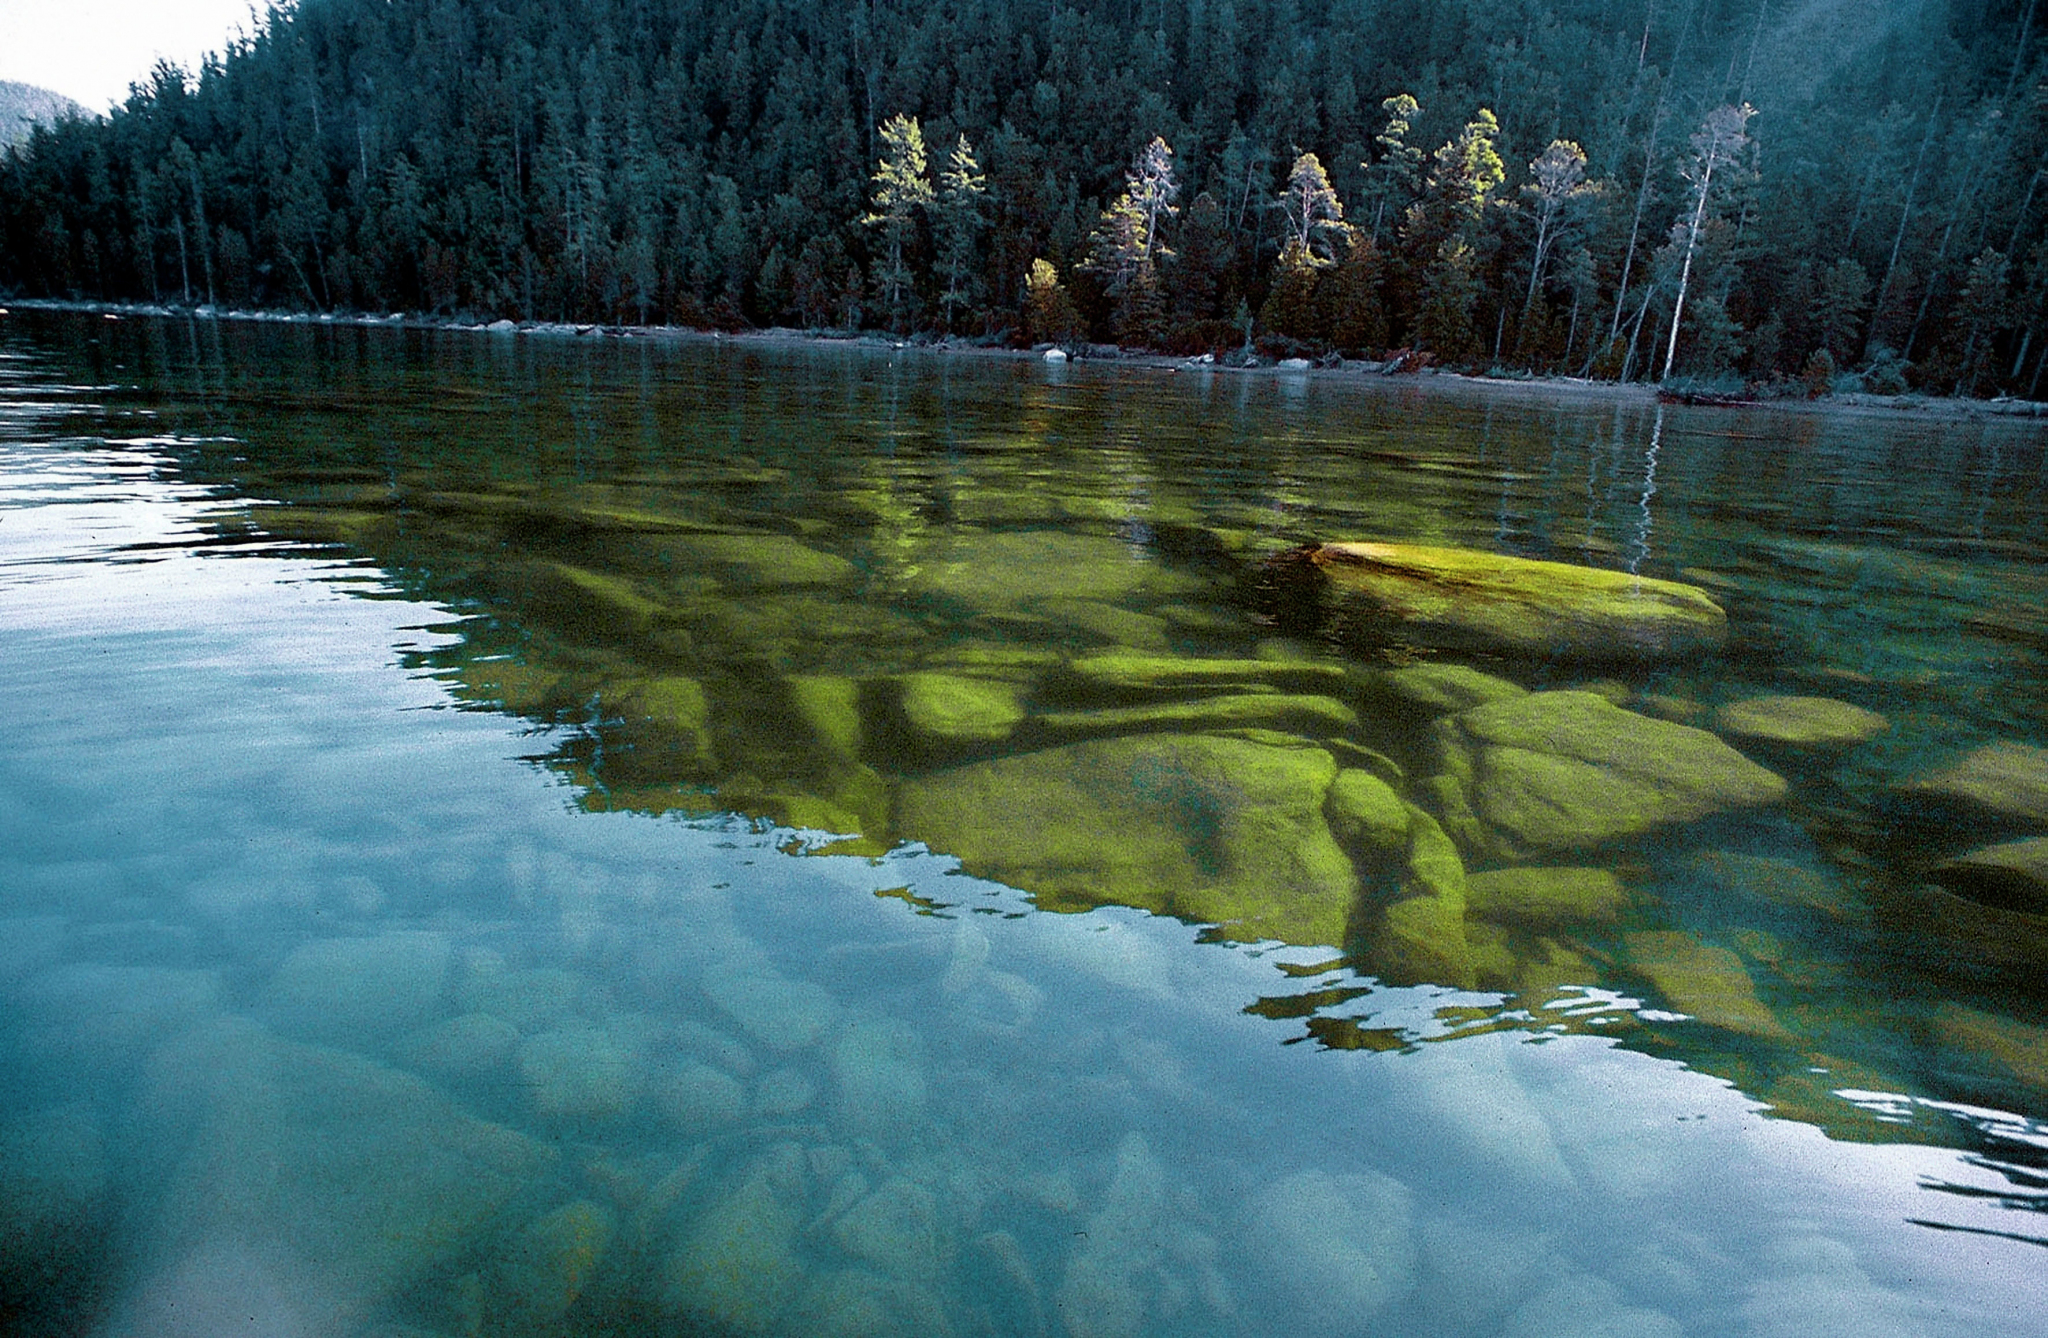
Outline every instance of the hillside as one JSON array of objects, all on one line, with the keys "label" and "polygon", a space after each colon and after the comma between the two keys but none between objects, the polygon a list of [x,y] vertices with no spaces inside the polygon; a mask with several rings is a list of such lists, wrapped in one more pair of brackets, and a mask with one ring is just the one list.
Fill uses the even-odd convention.
[{"label": "hillside", "polygon": [[2032,394],[2040,389],[2048,292],[2048,109],[2039,0],[951,0],[866,0],[300,0],[195,77],[161,79],[104,122],[71,126],[0,173],[0,284],[17,292],[607,322],[804,326],[1116,340],[1185,351],[1241,349],[1248,335],[1270,355],[1418,348],[1442,363],[1633,378],[1665,374],[1823,386],[1853,367],[1868,388]]},{"label": "hillside", "polygon": [[0,80],[0,149],[26,140],[33,125],[54,123],[61,116],[81,114],[84,109],[70,99],[51,91],[23,83]]}]

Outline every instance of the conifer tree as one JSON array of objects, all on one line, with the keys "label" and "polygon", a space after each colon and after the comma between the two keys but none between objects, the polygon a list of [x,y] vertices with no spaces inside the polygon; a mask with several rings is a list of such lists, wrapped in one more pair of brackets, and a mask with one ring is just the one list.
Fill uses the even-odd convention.
[{"label": "conifer tree", "polygon": [[882,291],[883,300],[899,330],[907,315],[907,301],[913,278],[905,262],[905,247],[914,239],[917,212],[932,205],[934,195],[927,173],[926,150],[921,126],[916,119],[899,113],[882,124],[878,131],[884,147],[872,180],[871,209],[860,222],[880,230],[888,249],[882,270],[874,276]]},{"label": "conifer tree", "polygon": [[946,326],[951,329],[961,310],[976,302],[980,285],[976,272],[980,238],[985,222],[983,211],[988,183],[965,133],[960,134],[940,174],[937,201],[940,263],[947,283],[940,300]]}]

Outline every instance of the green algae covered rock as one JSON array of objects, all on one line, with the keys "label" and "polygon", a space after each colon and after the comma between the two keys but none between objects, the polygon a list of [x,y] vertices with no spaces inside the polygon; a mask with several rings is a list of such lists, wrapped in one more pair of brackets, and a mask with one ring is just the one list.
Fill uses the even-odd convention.
[{"label": "green algae covered rock", "polygon": [[1518,925],[1541,931],[1563,926],[1615,922],[1630,904],[1632,898],[1616,874],[1609,869],[1582,867],[1534,867],[1524,866],[1467,875],[1467,908],[1471,915],[1498,923]]},{"label": "green algae covered rock", "polygon": [[1959,895],[1996,907],[2040,916],[2048,915],[2048,838],[2032,838],[1978,849],[1938,866],[1932,873],[1935,880]]},{"label": "green algae covered rock", "polygon": [[1410,840],[1404,879],[1396,898],[1381,908],[1367,926],[1366,959],[1377,973],[1397,983],[1435,983],[1470,988],[1476,983],[1475,968],[1465,928],[1467,872],[1455,845],[1433,817],[1409,804]]},{"label": "green algae covered rock", "polygon": [[1102,710],[1050,712],[1035,718],[1034,726],[1059,735],[1118,734],[1167,731],[1189,733],[1250,729],[1297,732],[1311,736],[1348,733],[1358,727],[1358,718],[1351,708],[1328,696],[1285,693],[1253,693],[1161,702]]},{"label": "green algae covered rock", "polygon": [[1972,816],[2034,828],[2048,827],[2048,749],[2003,740],[1979,747],[1942,771],[1906,782],[1900,789],[1909,797],[1930,800]]},{"label": "green algae covered rock", "polygon": [[1113,651],[1077,658],[1068,665],[1068,674],[1076,686],[1109,695],[1158,695],[1224,689],[1261,687],[1270,689],[1327,693],[1341,689],[1347,676],[1341,666],[1322,662],[1224,658],[1201,658]]},{"label": "green algae covered rock", "polygon": [[1438,721],[1434,728],[1441,771],[1459,782],[1482,833],[1484,854],[1513,860],[1534,852],[1576,849],[1729,810],[1776,802],[1787,792],[1783,778],[1749,760],[1708,732],[1631,713],[1590,692],[1558,691],[1499,701]]},{"label": "green algae covered rock", "polygon": [[933,548],[908,582],[910,592],[981,611],[1014,611],[1037,602],[1079,599],[1123,603],[1138,595],[1163,598],[1197,589],[1201,582],[1166,569],[1144,549],[1106,536],[1035,530],[1031,531],[953,535]]},{"label": "green algae covered rock", "polygon": [[1342,942],[1356,877],[1323,818],[1324,803],[1338,768],[1328,752],[1312,747],[1284,747],[1237,738],[1161,734],[1089,741],[968,765],[907,782],[898,790],[897,833],[959,857],[968,871],[1024,888],[1055,910],[1117,903],[1227,926],[1233,936],[1325,944]]},{"label": "green algae covered rock", "polygon": [[1629,964],[1651,982],[1672,1008],[1691,1015],[1704,1024],[1764,1040],[1791,1042],[1793,1037],[1756,994],[1753,982],[1736,954],[1725,948],[1701,942],[1688,933],[1664,931],[1644,931],[1624,936]]},{"label": "green algae covered rock", "polygon": [[808,547],[780,534],[700,534],[670,539],[659,550],[679,571],[704,570],[740,586],[767,588],[787,586],[850,584],[859,571],[846,559]]},{"label": "green algae covered rock", "polygon": [[1528,690],[1517,684],[1463,665],[1430,663],[1377,671],[1368,677],[1364,689],[1382,708],[1397,714],[1433,717],[1464,711],[1490,702],[1524,696]]},{"label": "green algae covered rock", "polygon": [[1025,717],[1020,688],[1013,683],[923,670],[901,678],[901,705],[905,723],[925,745],[944,746],[996,742],[1008,737]]},{"label": "green algae covered rock", "polygon": [[1716,711],[1712,720],[1717,731],[1728,738],[1765,746],[1831,752],[1851,748],[1889,729],[1889,722],[1880,714],[1831,698],[1807,696],[1764,696],[1731,703]]},{"label": "green algae covered rock", "polygon": [[1411,823],[1410,810],[1393,786],[1371,772],[1354,767],[1340,770],[1331,785],[1324,811],[1333,835],[1351,851],[1367,858],[1384,858],[1407,849]]},{"label": "green algae covered rock", "polygon": [[1569,564],[1508,557],[1480,550],[1383,543],[1331,543],[1295,550],[1268,564],[1277,588],[1289,599],[1311,603],[1345,637],[1372,645],[1397,644],[1528,657],[1600,661],[1654,661],[1685,656],[1719,647],[1726,637],[1726,612],[1701,589],[1684,584]]},{"label": "green algae covered rock", "polygon": [[490,1308],[499,1331],[519,1333],[557,1331],[597,1271],[617,1232],[617,1219],[610,1209],[588,1199],[568,1203],[526,1225],[512,1240],[491,1269]]}]

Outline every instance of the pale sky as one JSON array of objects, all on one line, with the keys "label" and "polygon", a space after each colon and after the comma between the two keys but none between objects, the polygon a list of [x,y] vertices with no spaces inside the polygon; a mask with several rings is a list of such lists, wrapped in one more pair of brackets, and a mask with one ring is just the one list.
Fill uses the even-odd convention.
[{"label": "pale sky", "polygon": [[146,80],[159,57],[167,58],[194,72],[203,54],[221,50],[235,31],[253,29],[252,8],[268,10],[267,0],[0,0],[0,78],[39,86],[65,95],[99,113],[125,97],[130,83]]}]

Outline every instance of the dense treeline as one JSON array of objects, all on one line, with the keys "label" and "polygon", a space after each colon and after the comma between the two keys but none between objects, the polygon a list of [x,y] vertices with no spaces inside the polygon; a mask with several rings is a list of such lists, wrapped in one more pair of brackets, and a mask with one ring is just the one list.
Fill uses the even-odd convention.
[{"label": "dense treeline", "polygon": [[1293,353],[1417,348],[1449,363],[1624,377],[1677,374],[1823,384],[1853,369],[1870,387],[2037,395],[2048,345],[2048,73],[2038,0],[588,0],[298,0],[192,76],[164,67],[106,120],[74,119],[41,131],[0,162],[0,285],[20,294],[592,321],[899,329]]}]

